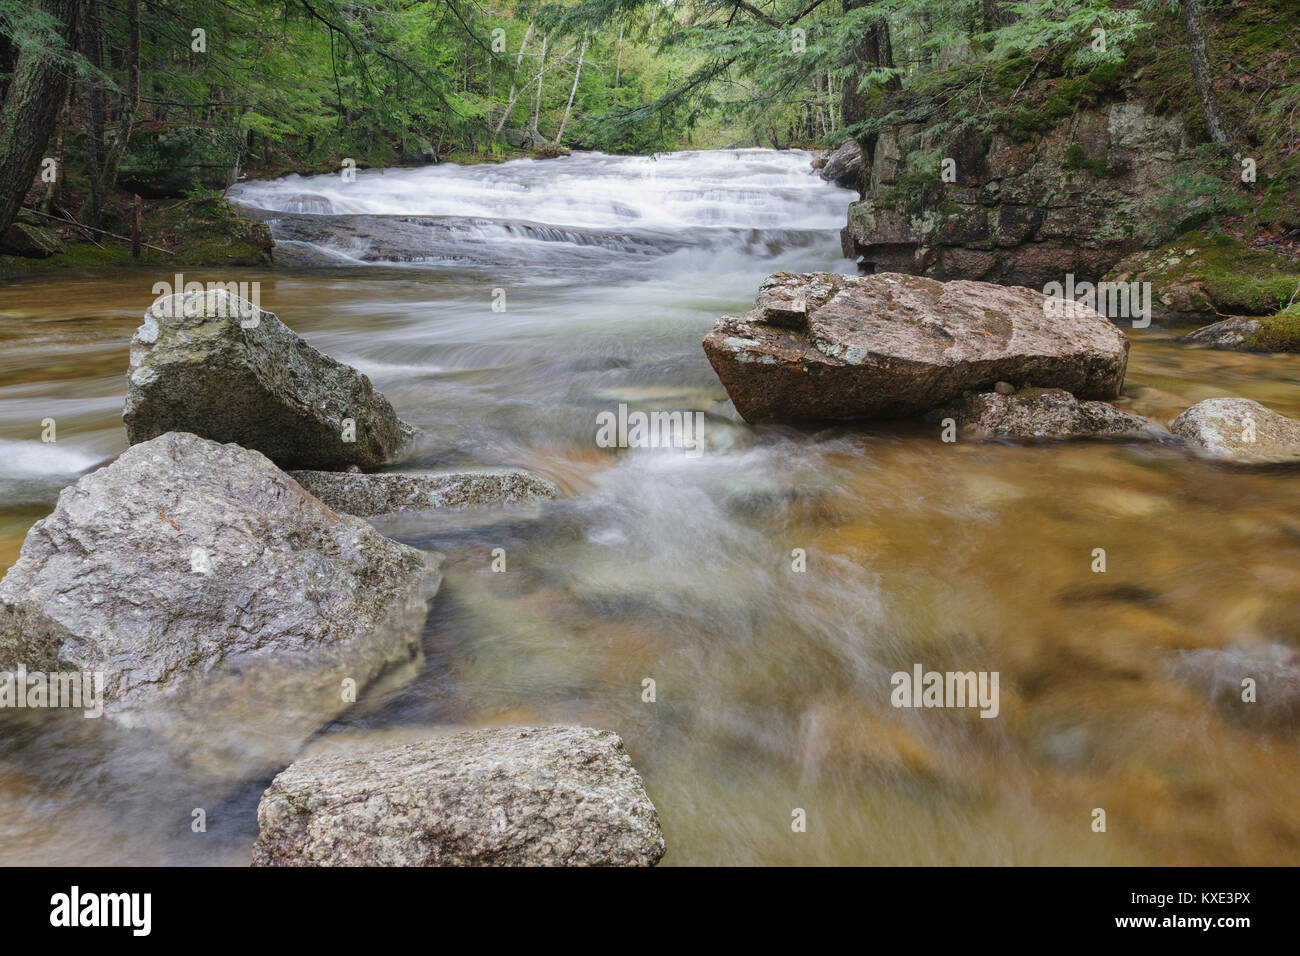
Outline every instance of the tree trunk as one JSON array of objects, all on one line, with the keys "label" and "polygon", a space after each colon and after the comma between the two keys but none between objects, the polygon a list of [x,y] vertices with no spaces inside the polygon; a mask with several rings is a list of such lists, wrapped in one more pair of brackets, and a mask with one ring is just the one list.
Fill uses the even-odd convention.
[{"label": "tree trunk", "polygon": [[1206,31],[1202,9],[1201,0],[1183,0],[1184,23],[1187,34],[1193,80],[1209,133],[1216,143],[1226,144],[1228,139],[1215,99],[1208,59]]},{"label": "tree trunk", "polygon": [[[494,130],[495,136],[500,134],[516,102],[518,95],[515,84],[512,82],[509,95],[508,102],[502,115]],[[534,24],[530,22],[527,28],[517,56],[515,69],[516,74],[522,62],[525,49],[531,36]]]},{"label": "tree trunk", "polygon": [[139,0],[128,0],[127,7],[128,28],[127,75],[127,87],[115,136],[104,163],[101,179],[101,186],[104,191],[112,189],[116,181],[118,170],[131,136],[140,101],[140,43]]},{"label": "tree trunk", "polygon": [[548,38],[543,35],[541,53],[538,72],[536,78],[536,96],[530,128],[530,142],[536,142],[542,140],[539,129],[540,111],[542,104],[542,97],[543,93],[542,80],[545,69],[545,62]]},{"label": "tree trunk", "polygon": [[[4,233],[13,222],[41,164],[42,156],[55,125],[64,96],[70,70],[49,50],[34,44],[21,49],[0,115],[0,234]],[[71,43],[76,27],[78,0],[45,0],[41,7],[64,25],[60,33],[65,44]]]},{"label": "tree trunk", "polygon": [[[881,15],[872,21],[870,26],[852,48],[850,64],[855,69],[844,81],[841,104],[842,125],[851,126],[868,118],[867,93],[858,91],[858,76],[883,68],[893,69],[894,63],[888,21]],[[873,134],[858,139],[863,152],[864,175],[868,175],[873,163],[877,137]],[[844,13],[874,4],[875,0],[841,0]],[[901,81],[897,75],[892,75],[883,85],[888,93],[901,90]]]},{"label": "tree trunk", "polygon": [[578,86],[587,44],[587,36],[584,32],[580,52],[575,73],[575,77],[562,119],[556,136],[553,144],[558,147],[568,120]]},{"label": "tree trunk", "polygon": [[1013,0],[982,0],[982,24],[984,31],[991,32],[1001,27],[1010,26],[1018,21],[1019,15],[1011,6]]},{"label": "tree trunk", "polygon": [[[92,76],[85,81],[83,100],[86,157],[90,188],[91,222],[96,228],[102,228],[102,216],[103,194],[101,189],[105,111],[104,85],[100,76]],[[102,32],[99,21],[98,0],[83,0],[80,22],[79,50],[96,70],[102,69]]]},{"label": "tree trunk", "polygon": [[619,90],[621,75],[621,59],[625,17],[620,20],[617,44],[616,69],[614,87],[615,94]]}]

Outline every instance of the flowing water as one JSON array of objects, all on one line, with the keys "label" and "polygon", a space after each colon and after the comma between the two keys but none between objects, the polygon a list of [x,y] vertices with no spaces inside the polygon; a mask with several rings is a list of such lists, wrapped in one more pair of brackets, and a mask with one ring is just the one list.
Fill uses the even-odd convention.
[{"label": "flowing water", "polygon": [[[942,444],[935,429],[908,424],[810,429],[743,426],[728,416],[699,342],[718,314],[746,310],[762,277],[777,269],[850,271],[836,240],[851,194],[815,178],[804,153],[745,150],[629,159],[595,155],[464,168],[443,167],[245,184],[231,193],[274,223],[282,261],[331,264],[326,269],[186,270],[186,280],[260,281],[260,303],[322,350],[364,370],[406,419],[435,435],[433,449],[404,469],[520,465],[557,481],[566,497],[530,512],[392,517],[377,522],[387,534],[447,554],[446,579],[425,632],[421,673],[325,731],[313,746],[346,747],[363,738],[406,739],[449,727],[575,722],[619,731],[660,813],[671,863],[1294,863],[1300,860],[1300,753],[1292,724],[1243,720],[1220,694],[1244,666],[1281,688],[1300,624],[1300,527],[1294,470],[1243,471],[1203,463],[1168,443]],[[48,511],[59,488],[121,451],[127,342],[164,270],[122,269],[39,278],[0,285],[0,569],[12,563],[29,525]],[[0,747],[0,862],[247,863],[263,778],[221,794],[196,792],[148,754],[52,739],[38,723],[11,728]],[[1300,358],[1191,350],[1155,329],[1129,332],[1134,344],[1122,407],[1166,420],[1201,398],[1238,394],[1300,418]],[[705,451],[599,448],[596,416],[623,403],[634,409],[705,411]],[[890,674],[924,669],[999,672],[1001,710],[892,708]],[[57,443],[39,441],[44,418],[57,420]],[[208,832],[191,832],[193,808],[207,810]],[[494,548],[506,549],[507,573],[491,571]],[[1106,550],[1106,573],[1093,573],[1095,548]],[[1106,810],[1106,833],[1093,832],[1094,809]]]}]

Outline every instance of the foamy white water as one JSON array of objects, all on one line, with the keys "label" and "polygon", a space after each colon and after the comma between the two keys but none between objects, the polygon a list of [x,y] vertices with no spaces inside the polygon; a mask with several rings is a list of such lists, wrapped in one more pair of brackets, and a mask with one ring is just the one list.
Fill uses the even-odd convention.
[{"label": "foamy white water", "polygon": [[654,258],[686,249],[766,255],[787,247],[805,247],[841,227],[854,192],[825,183],[813,172],[808,151],[742,150],[675,152],[647,158],[584,152],[556,160],[517,160],[497,165],[440,165],[413,169],[359,170],[351,182],[335,174],[239,184],[229,190],[230,198],[267,218],[280,245],[277,255],[293,264],[336,265],[360,262],[403,262],[502,267],[521,266],[598,265]]}]

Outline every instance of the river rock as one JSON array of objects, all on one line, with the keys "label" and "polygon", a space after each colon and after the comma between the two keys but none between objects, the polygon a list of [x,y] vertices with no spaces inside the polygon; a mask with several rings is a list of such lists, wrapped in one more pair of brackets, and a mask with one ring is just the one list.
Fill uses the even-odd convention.
[{"label": "river rock", "polygon": [[1260,319],[1246,317],[1232,317],[1197,329],[1183,337],[1183,341],[1194,344],[1199,344],[1221,349],[1241,349],[1253,339],[1260,327]]},{"label": "river rock", "polygon": [[220,442],[233,442],[261,452],[283,467],[334,469],[355,465],[366,469],[385,464],[412,433],[364,374],[317,351],[273,315],[222,288],[162,297],[150,307],[132,341],[128,391],[123,417],[131,445],[174,431],[189,432]]},{"label": "river rock", "polygon": [[488,471],[436,474],[365,473],[347,473],[312,471],[296,471],[290,473],[306,490],[336,511],[361,517],[367,517],[401,512],[448,508],[479,507],[551,499],[560,496],[559,489],[551,482],[523,470],[501,469]]},{"label": "river rock", "polygon": [[1198,451],[1209,457],[1232,462],[1247,464],[1287,463],[1300,462],[1300,422],[1281,415],[1252,400],[1241,398],[1215,398],[1201,401],[1187,409],[1171,423],[1171,432],[1183,438]]},{"label": "river rock", "polygon": [[1081,402],[1065,390],[1028,388],[1009,395],[995,391],[970,394],[950,407],[927,414],[927,420],[936,422],[951,417],[969,437],[980,438],[1032,440],[1090,438],[1119,438],[1155,440],[1168,435],[1168,430],[1151,419],[1124,412],[1105,402],[1093,401]]},{"label": "river rock", "polygon": [[[761,286],[755,309],[740,317],[722,316],[704,340],[704,350],[740,414],[749,422],[885,418],[917,415],[972,391],[985,390],[1000,381],[1064,389],[1084,399],[1109,399],[1120,394],[1130,346],[1124,333],[1100,314],[1080,304],[1070,309],[1052,308],[1060,303],[1030,289],[959,280],[945,283],[923,277],[888,273],[868,276],[784,273],[772,274]],[[801,328],[790,327],[801,308],[808,317]]]},{"label": "river rock", "polygon": [[30,258],[45,258],[64,251],[62,244],[54,233],[48,230],[23,221],[14,221],[0,238],[0,252]]},{"label": "river rock", "polygon": [[860,189],[862,184],[863,170],[863,155],[860,145],[850,138],[829,153],[819,171],[820,176],[826,180],[847,188]]},{"label": "river rock", "polygon": [[257,452],[181,433],[169,433],[130,448],[112,464],[83,477],[61,493],[54,511],[30,529],[18,559],[0,584],[0,669],[103,672],[106,717],[155,730],[193,763],[215,771],[230,759],[241,768],[282,766],[306,737],[351,706],[342,693],[347,679],[361,692],[373,681],[418,657],[421,629],[440,579],[436,557],[386,538],[361,519],[335,514]]},{"label": "river rock", "polygon": [[[1293,730],[1300,725],[1300,651],[1279,642],[1217,649],[1199,649],[1179,652],[1170,662],[1169,668],[1173,676],[1201,694],[1225,716],[1246,726],[1258,729]],[[1246,678],[1254,682],[1252,699],[1243,700]]]},{"label": "river rock", "polygon": [[654,865],[666,851],[657,816],[618,734],[586,728],[542,727],[476,730],[376,752],[302,758],[275,777],[258,806],[259,834],[252,853],[254,866]]}]

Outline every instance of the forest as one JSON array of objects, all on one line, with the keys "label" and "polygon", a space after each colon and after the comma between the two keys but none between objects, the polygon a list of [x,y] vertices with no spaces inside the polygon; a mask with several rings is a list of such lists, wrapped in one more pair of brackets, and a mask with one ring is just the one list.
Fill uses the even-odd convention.
[{"label": "forest", "polygon": [[[684,148],[832,146],[850,136],[868,141],[875,125],[899,114],[879,107],[882,98],[908,89],[921,97],[949,82],[978,77],[978,85],[1036,112],[1031,87],[1044,77],[1094,83],[1162,55],[1171,96],[1191,96],[1208,142],[1261,147],[1291,164],[1300,88],[1284,50],[1251,50],[1274,39],[1266,21],[1283,15],[1271,9],[1233,51],[1206,52],[1204,0],[766,0],[580,0],[570,3],[374,0],[1,0],[0,5],[0,87],[4,92],[0,228],[8,228],[29,186],[40,213],[121,231],[130,229],[126,196],[176,196],[222,189],[243,175],[334,170],[345,157],[365,166],[555,155],[567,148],[643,154]],[[1218,104],[1225,91],[1252,106],[1244,124]],[[958,116],[951,108],[941,123],[974,123],[992,108],[984,102]],[[954,87],[953,106],[967,94]]]}]

